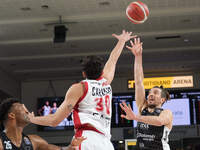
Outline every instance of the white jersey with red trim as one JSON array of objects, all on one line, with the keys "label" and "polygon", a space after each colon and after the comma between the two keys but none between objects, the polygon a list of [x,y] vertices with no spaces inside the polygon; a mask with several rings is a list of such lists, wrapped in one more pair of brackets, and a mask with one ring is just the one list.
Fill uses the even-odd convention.
[{"label": "white jersey with red trim", "polygon": [[73,114],[75,129],[78,129],[83,128],[84,130],[84,124],[89,124],[96,128],[98,132],[102,133],[109,138],[111,137],[110,133],[111,117],[112,110],[111,106],[112,94],[112,90],[111,85],[107,84],[107,80],[101,77],[97,80],[83,80],[82,82],[85,86],[85,90],[84,94],[80,99],[76,105],[74,109]]}]

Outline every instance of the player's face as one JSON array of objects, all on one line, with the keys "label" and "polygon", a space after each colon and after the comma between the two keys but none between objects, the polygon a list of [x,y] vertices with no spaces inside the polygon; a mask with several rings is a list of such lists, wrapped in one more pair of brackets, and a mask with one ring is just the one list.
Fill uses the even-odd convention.
[{"label": "player's face", "polygon": [[14,109],[16,121],[18,126],[23,126],[21,127],[25,126],[30,123],[30,120],[28,116],[28,111],[24,105],[19,103],[15,103],[14,105]]},{"label": "player's face", "polygon": [[150,108],[154,108],[162,105],[161,90],[160,88],[152,88],[149,92],[147,99],[148,107]]},{"label": "player's face", "polygon": [[46,102],[46,106],[49,106],[49,102],[47,100]]},{"label": "player's face", "polygon": [[57,104],[55,103],[53,103],[53,107],[57,107]]}]

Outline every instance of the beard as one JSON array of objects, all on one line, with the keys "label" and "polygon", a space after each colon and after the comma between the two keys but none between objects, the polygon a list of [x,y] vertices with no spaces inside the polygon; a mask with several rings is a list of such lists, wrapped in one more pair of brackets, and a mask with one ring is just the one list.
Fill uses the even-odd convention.
[{"label": "beard", "polygon": [[152,109],[156,108],[156,105],[154,104],[150,104],[149,103],[148,108]]}]

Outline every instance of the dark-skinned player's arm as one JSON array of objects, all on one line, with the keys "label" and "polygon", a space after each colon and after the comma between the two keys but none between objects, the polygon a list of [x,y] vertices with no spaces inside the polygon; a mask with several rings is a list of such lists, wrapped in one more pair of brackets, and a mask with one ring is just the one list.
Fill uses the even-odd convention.
[{"label": "dark-skinned player's arm", "polygon": [[0,150],[3,150],[2,140],[0,138]]},{"label": "dark-skinned player's arm", "polygon": [[81,137],[80,137],[72,139],[72,142],[70,143],[71,144],[65,147],[60,147],[52,144],[48,144],[47,141],[46,141],[42,138],[36,135],[29,135],[29,137],[33,145],[34,149],[35,150],[77,150],[78,146],[87,138]]}]

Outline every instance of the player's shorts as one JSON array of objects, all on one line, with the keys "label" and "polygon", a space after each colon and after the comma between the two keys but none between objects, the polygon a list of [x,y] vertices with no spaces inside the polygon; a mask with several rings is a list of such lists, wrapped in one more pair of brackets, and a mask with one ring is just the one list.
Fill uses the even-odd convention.
[{"label": "player's shorts", "polygon": [[109,138],[101,134],[94,131],[86,130],[84,130],[82,134],[82,136],[86,137],[87,139],[84,141],[82,143],[79,147],[79,150],[114,150],[114,148]]}]

